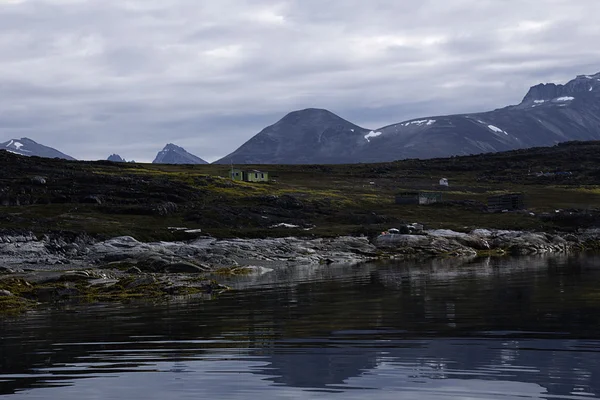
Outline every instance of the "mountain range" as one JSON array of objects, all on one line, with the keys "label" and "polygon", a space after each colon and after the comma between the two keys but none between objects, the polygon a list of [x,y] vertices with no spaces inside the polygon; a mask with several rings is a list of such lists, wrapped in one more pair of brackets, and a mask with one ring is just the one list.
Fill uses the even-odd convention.
[{"label": "mountain range", "polygon": [[600,140],[600,73],[593,75],[581,75],[564,85],[550,84],[541,84],[531,87],[520,104],[506,107],[489,112],[423,117],[393,124],[373,130],[357,126],[326,110],[316,109],[307,109],[290,113],[276,123],[262,130],[236,150],[215,163],[258,164],[283,163],[287,164],[381,162],[409,158],[430,158],[496,152],[529,147],[553,145],[560,142],[576,140]]},{"label": "mountain range", "polygon": [[[505,151],[514,149],[553,145],[560,142],[577,140],[582,141],[600,139],[600,73],[593,75],[581,75],[563,85],[553,83],[533,85],[520,103],[487,112],[422,117],[392,124],[376,129],[367,129],[349,122],[327,110],[312,108],[291,112],[274,124],[265,128],[233,152],[214,163],[225,164],[324,164],[382,162],[410,158],[431,158]],[[9,140],[0,144],[0,149],[27,156],[56,157],[73,160],[74,158],[49,147],[41,145],[27,138]],[[208,164],[204,160],[169,142],[157,155],[153,163],[168,164]],[[123,158],[115,154],[108,159],[123,162]]]}]

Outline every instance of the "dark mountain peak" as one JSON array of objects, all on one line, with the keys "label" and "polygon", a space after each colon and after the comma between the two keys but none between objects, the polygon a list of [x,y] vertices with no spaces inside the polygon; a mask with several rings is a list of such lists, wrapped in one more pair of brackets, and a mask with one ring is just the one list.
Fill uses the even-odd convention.
[{"label": "dark mountain peak", "polygon": [[172,143],[167,143],[163,149],[163,151],[178,150],[182,150],[186,151],[183,148]]},{"label": "dark mountain peak", "polygon": [[545,100],[544,101],[559,97],[563,89],[563,85],[559,85],[552,83],[547,84],[543,83],[539,84],[531,87],[522,102],[526,103]]},{"label": "dark mountain peak", "polygon": [[172,143],[168,143],[157,155],[153,163],[158,164],[207,164],[206,161],[188,152],[183,148]]},{"label": "dark mountain peak", "polygon": [[216,163],[259,164],[300,164],[323,163],[339,163],[352,162],[354,158],[353,154],[369,141],[368,130],[352,123],[325,109],[309,108],[290,112],[274,124],[267,127],[257,134],[233,153],[217,161]]},{"label": "dark mountain peak", "polygon": [[119,162],[125,162],[127,161],[120,156],[121,155],[115,154],[111,154],[107,159],[108,161]]},{"label": "dark mountain peak", "polygon": [[592,94],[597,95],[600,91],[600,72],[593,75],[579,75],[574,79],[564,85],[551,83],[541,83],[532,87],[524,98],[522,103],[529,103],[550,101],[557,98],[574,97],[577,95],[584,95],[586,96]]},{"label": "dark mountain peak", "polygon": [[284,116],[277,124],[283,123],[284,124],[311,123],[315,123],[319,124],[336,122],[341,121],[348,123],[350,123],[327,109],[308,108],[307,109],[299,110],[291,112]]}]

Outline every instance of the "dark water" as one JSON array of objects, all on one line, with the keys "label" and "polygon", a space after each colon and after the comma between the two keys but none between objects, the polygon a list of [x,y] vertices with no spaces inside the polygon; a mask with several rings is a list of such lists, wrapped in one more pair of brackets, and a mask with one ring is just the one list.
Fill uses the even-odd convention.
[{"label": "dark water", "polygon": [[17,399],[268,399],[290,398],[307,399],[335,398],[346,399],[579,399],[600,398],[600,259],[593,257],[529,258],[471,263],[448,261],[370,265],[343,268],[325,267],[277,271],[255,278],[242,278],[230,284],[240,289],[213,299],[186,299],[165,304],[139,303],[123,305],[67,306],[59,309],[38,311],[18,319],[0,321],[0,396]]}]

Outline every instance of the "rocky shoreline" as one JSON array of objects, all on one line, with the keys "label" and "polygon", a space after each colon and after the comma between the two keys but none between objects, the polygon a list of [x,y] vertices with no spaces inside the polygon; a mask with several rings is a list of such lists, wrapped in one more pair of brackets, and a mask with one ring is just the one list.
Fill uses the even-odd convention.
[{"label": "rocky shoreline", "polygon": [[228,289],[218,283],[218,277],[225,275],[266,273],[274,269],[294,265],[322,265],[337,264],[350,265],[378,259],[417,257],[475,257],[483,255],[523,255],[571,252],[597,248],[600,241],[600,231],[588,230],[573,234],[554,234],[533,232],[478,229],[468,233],[445,230],[422,231],[415,234],[383,233],[375,238],[345,236],[336,238],[303,239],[294,237],[283,238],[218,240],[210,237],[203,237],[185,242],[161,242],[145,243],[128,236],[99,241],[85,235],[74,236],[60,235],[37,237],[31,233],[0,235],[0,313],[20,311],[40,303],[72,300],[83,301],[100,301],[139,298],[159,298],[176,295],[212,295]]}]

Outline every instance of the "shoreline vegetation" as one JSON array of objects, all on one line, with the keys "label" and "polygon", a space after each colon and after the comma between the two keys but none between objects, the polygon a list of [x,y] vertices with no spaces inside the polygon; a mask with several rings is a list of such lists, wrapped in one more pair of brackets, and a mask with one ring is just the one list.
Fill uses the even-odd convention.
[{"label": "shoreline vegetation", "polygon": [[[19,156],[0,150],[0,314],[20,312],[41,303],[68,301],[89,302],[146,298],[159,299],[171,296],[213,296],[229,288],[218,283],[223,274],[257,274],[285,264],[348,264],[395,257],[472,257],[595,250],[600,247],[600,208],[600,142],[572,142],[550,147],[480,155],[427,160],[407,160],[390,163],[341,165],[284,165],[254,166],[269,173],[270,182],[235,182],[228,178],[230,165],[168,165],[70,161]],[[512,212],[489,213],[486,206],[488,197],[506,193],[524,193],[526,209]],[[427,205],[398,205],[393,197],[402,190],[441,194],[441,202]],[[388,229],[405,227],[415,223],[425,227],[424,231],[401,234]],[[438,184],[443,177],[450,183],[448,187]]]}]

